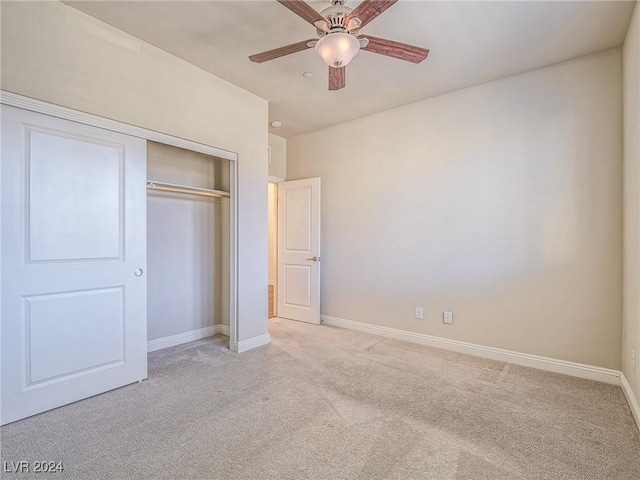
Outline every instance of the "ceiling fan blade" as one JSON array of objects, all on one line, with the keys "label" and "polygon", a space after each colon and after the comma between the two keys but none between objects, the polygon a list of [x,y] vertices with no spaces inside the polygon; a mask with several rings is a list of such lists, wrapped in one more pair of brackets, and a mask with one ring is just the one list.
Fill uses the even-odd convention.
[{"label": "ceiling fan blade", "polygon": [[399,0],[363,0],[351,13],[347,18],[347,24],[353,17],[357,17],[361,22],[359,29],[363,27],[398,1]]},{"label": "ceiling fan blade", "polygon": [[305,20],[309,23],[313,25],[318,21],[322,21],[326,22],[326,19],[318,12],[305,2],[302,0],[278,0],[278,2]]},{"label": "ceiling fan blade", "polygon": [[344,88],[346,83],[346,67],[335,68],[330,66],[329,69],[329,90],[335,91]]},{"label": "ceiling fan blade", "polygon": [[316,39],[310,39],[281,47],[249,56],[249,59],[253,62],[260,63],[277,58],[311,48],[309,45],[310,41],[315,43]]},{"label": "ceiling fan blade", "polygon": [[367,35],[358,36],[359,39],[368,39],[369,43],[365,46],[362,46],[361,49],[375,53],[415,63],[419,63],[426,59],[429,53],[428,49],[390,40],[374,37]]}]

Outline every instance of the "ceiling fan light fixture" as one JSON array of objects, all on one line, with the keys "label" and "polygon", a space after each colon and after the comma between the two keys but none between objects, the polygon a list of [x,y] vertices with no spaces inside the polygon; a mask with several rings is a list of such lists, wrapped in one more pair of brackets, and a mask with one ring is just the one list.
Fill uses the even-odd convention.
[{"label": "ceiling fan light fixture", "polygon": [[349,63],[358,52],[360,48],[360,41],[353,35],[342,32],[337,32],[325,35],[318,40],[315,46],[316,51],[328,66],[337,68],[345,66]]}]

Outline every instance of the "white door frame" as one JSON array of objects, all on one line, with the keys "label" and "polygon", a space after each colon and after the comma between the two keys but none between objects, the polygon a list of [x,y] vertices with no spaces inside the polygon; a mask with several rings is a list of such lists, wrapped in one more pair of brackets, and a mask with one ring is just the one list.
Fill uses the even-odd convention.
[{"label": "white door frame", "polygon": [[238,320],[237,316],[238,292],[238,280],[237,276],[238,262],[238,222],[237,197],[238,187],[237,170],[238,154],[208,145],[195,142],[163,133],[124,123],[114,120],[60,106],[3,90],[0,90],[0,103],[11,106],[108,130],[213,156],[230,161],[230,320],[230,332],[229,349],[238,352]]}]

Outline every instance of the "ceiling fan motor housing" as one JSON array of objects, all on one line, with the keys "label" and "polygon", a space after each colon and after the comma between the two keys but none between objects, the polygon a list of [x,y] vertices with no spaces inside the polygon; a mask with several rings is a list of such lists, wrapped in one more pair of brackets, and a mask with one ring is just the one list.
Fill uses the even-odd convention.
[{"label": "ceiling fan motor housing", "polygon": [[347,16],[352,12],[352,9],[344,5],[345,1],[343,0],[332,0],[332,6],[328,7],[320,12],[323,17],[328,21],[329,32],[318,29],[318,36],[324,36],[330,33],[339,32],[343,32],[347,29],[346,20]]}]

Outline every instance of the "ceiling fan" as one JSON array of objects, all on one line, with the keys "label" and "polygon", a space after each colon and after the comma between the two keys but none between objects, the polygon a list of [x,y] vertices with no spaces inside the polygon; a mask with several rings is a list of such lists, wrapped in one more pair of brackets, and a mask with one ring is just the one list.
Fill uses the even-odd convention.
[{"label": "ceiling fan", "polygon": [[364,0],[354,9],[344,6],[346,0],[329,0],[332,5],[321,12],[318,12],[302,0],[276,0],[302,18],[316,27],[318,39],[310,39],[253,55],[248,58],[253,62],[260,63],[314,47],[316,51],[329,67],[329,90],[338,90],[344,87],[346,82],[345,68],[360,49],[415,63],[419,63],[427,58],[430,50],[390,40],[359,34],[359,30],[399,0]]}]

